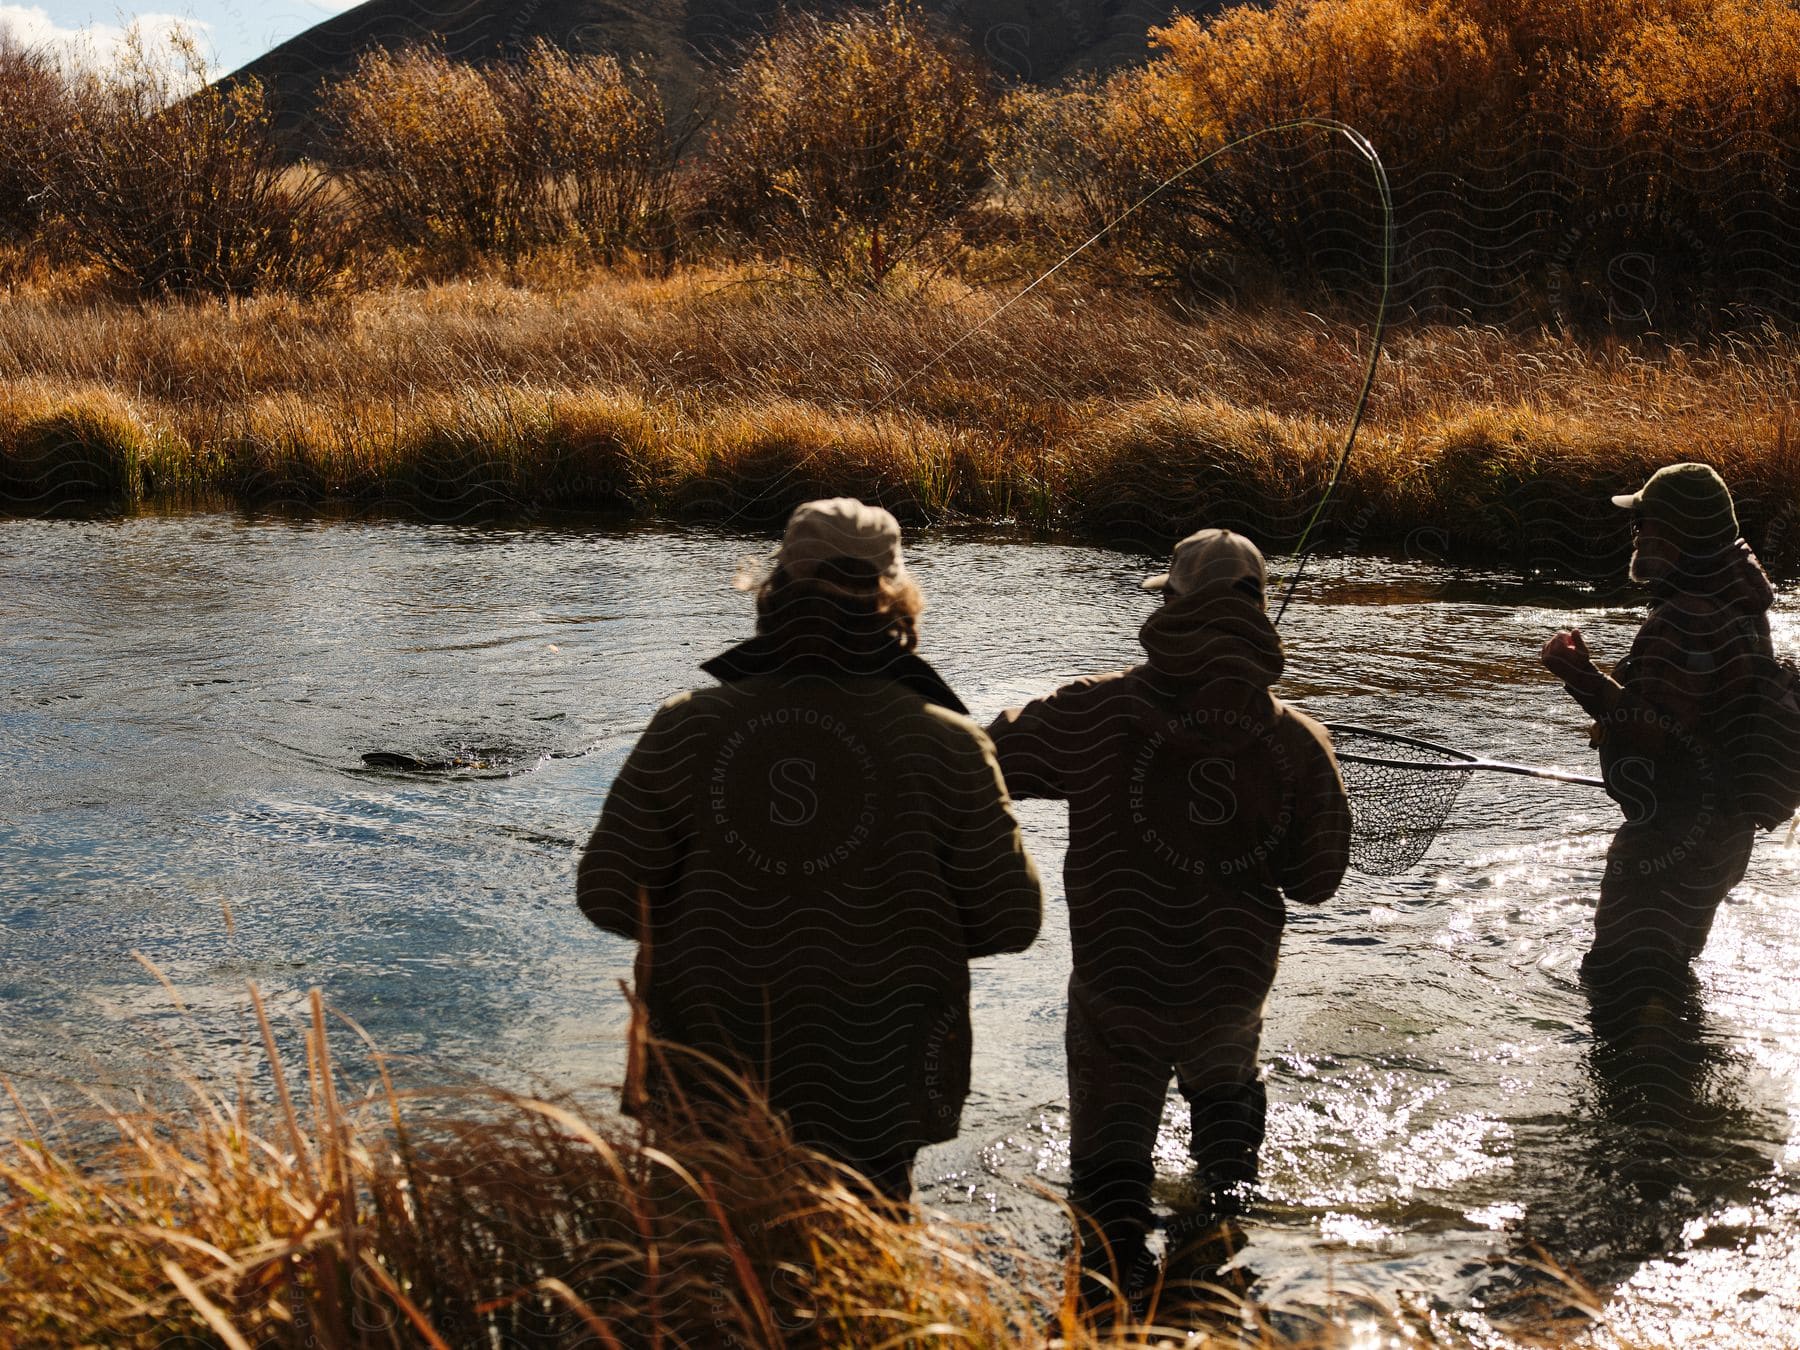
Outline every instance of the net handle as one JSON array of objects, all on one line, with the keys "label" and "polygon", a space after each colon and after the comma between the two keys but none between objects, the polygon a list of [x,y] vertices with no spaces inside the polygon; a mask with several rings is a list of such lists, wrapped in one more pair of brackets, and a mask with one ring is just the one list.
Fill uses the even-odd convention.
[{"label": "net handle", "polygon": [[1326,729],[1335,735],[1340,731],[1402,746],[1409,746],[1452,757],[1452,762],[1426,762],[1342,752],[1335,755],[1340,761],[1427,772],[1456,772],[1479,771],[1503,773],[1577,785],[1604,788],[1606,783],[1600,778],[1537,766],[1528,766],[1480,758],[1452,748],[1424,740],[1346,723],[1325,723]]}]

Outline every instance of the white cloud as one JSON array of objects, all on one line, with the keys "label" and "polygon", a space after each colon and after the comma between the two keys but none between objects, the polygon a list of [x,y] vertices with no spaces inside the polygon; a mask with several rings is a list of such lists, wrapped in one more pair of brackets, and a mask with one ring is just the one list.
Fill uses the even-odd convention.
[{"label": "white cloud", "polygon": [[179,28],[202,40],[211,25],[188,17],[165,13],[146,13],[135,16],[129,26],[97,22],[75,27],[59,27],[41,7],[0,3],[0,32],[28,47],[46,49],[73,63],[103,67],[111,63],[132,27],[140,32],[149,51],[164,49],[168,36]]}]

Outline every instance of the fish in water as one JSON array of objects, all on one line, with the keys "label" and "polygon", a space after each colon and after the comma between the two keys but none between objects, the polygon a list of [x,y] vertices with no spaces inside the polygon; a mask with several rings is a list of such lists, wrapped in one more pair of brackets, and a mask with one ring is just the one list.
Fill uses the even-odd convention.
[{"label": "fish in water", "polygon": [[506,776],[529,768],[545,759],[574,758],[585,751],[532,751],[505,747],[487,746],[462,748],[427,756],[391,751],[364,752],[360,757],[365,769],[409,773],[474,773]]},{"label": "fish in water", "polygon": [[361,760],[366,768],[407,772],[451,772],[492,770],[519,759],[518,755],[496,748],[478,748],[454,753],[445,757],[423,758],[400,752],[379,751],[361,754]]}]

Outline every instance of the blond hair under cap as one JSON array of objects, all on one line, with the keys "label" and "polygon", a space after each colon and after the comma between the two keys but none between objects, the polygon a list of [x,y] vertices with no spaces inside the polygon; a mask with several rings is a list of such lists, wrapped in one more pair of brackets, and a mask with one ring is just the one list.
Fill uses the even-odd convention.
[{"label": "blond hair under cap", "polygon": [[815,500],[798,506],[788,518],[785,535],[773,562],[799,578],[827,561],[850,560],[867,564],[883,579],[898,582],[908,579],[900,548],[900,526],[889,511],[848,497]]},{"label": "blond hair under cap", "polygon": [[1175,545],[1168,571],[1144,580],[1141,588],[1151,591],[1166,591],[1170,597],[1186,596],[1211,585],[1252,581],[1260,597],[1266,585],[1266,569],[1263,556],[1257,546],[1246,537],[1227,529],[1209,528],[1191,534]]}]

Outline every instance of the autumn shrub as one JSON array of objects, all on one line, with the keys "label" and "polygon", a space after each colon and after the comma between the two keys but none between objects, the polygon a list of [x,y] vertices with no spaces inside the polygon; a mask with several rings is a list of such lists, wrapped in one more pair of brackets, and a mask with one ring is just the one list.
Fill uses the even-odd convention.
[{"label": "autumn shrub", "polygon": [[0,242],[20,242],[36,234],[40,221],[39,199],[46,170],[43,160],[51,132],[65,109],[64,84],[59,71],[43,52],[27,48],[0,29]]},{"label": "autumn shrub", "polygon": [[611,56],[569,54],[540,39],[518,59],[479,65],[455,61],[433,46],[366,52],[352,73],[325,91],[324,106],[333,131],[334,157],[373,235],[417,254],[429,269],[454,270],[486,257],[516,259],[531,248],[573,244],[602,262],[615,262],[631,251],[668,251],[672,244],[677,143],[655,85]]},{"label": "autumn shrub", "polygon": [[878,11],[853,11],[832,20],[793,14],[774,35],[755,46],[725,88],[729,119],[712,148],[726,219],[763,254],[793,260],[829,285],[878,285],[903,264],[939,255],[953,225],[987,180],[985,139],[998,109],[989,71],[962,45],[932,32],[919,12],[896,0]]},{"label": "autumn shrub", "polygon": [[[1671,311],[1739,308],[1749,313],[1800,314],[1800,287],[1795,280],[1800,230],[1800,9],[1784,0],[1724,0],[1715,4],[1667,3],[1623,10],[1610,43],[1587,68],[1568,77],[1569,91],[1561,101],[1576,124],[1570,139],[1587,152],[1571,155],[1563,173],[1572,185],[1563,234],[1585,247],[1560,265],[1575,284],[1564,306],[1645,323]],[[1615,275],[1581,290],[1583,261],[1602,258]]]},{"label": "autumn shrub", "polygon": [[1383,225],[1370,171],[1344,140],[1320,129],[1273,129],[1314,117],[1354,125],[1381,154],[1393,187],[1397,241],[1396,297],[1417,311],[1454,316],[1535,310],[1559,321],[1653,324],[1705,316],[1742,300],[1791,317],[1800,307],[1792,277],[1800,256],[1800,117],[1800,10],[1776,0],[1568,0],[1471,0],[1279,0],[1177,19],[1152,33],[1157,53],[1149,65],[1094,86],[1023,99],[1016,135],[1039,164],[1038,195],[1055,199],[1075,239],[1125,217],[1095,253],[1124,274],[1191,293],[1239,290],[1245,276],[1280,277],[1297,293],[1370,293]]},{"label": "autumn shrub", "polygon": [[366,51],[350,74],[326,89],[321,105],[332,128],[335,163],[355,196],[364,224],[392,244],[431,251],[456,264],[476,255],[515,252],[530,239],[534,179],[505,90],[479,68],[449,59],[440,49],[418,46],[395,51],[379,48]]},{"label": "autumn shrub", "polygon": [[1472,155],[1492,132],[1489,110],[1469,95],[1497,83],[1497,56],[1479,26],[1448,5],[1389,0],[1319,3],[1287,0],[1270,8],[1239,5],[1205,20],[1184,15],[1153,34],[1159,54],[1147,67],[1045,96],[1023,95],[1015,135],[1040,162],[1040,191],[1062,195],[1076,238],[1110,227],[1101,258],[1139,279],[1187,293],[1232,292],[1273,277],[1296,289],[1368,293],[1380,271],[1383,217],[1373,170],[1347,140],[1320,126],[1275,129],[1305,119],[1328,118],[1352,124],[1371,139],[1389,164]]},{"label": "autumn shrub", "polygon": [[152,50],[133,38],[111,69],[78,73],[69,80],[62,115],[49,121],[43,141],[41,199],[74,256],[95,262],[123,287],[145,297],[169,294],[243,295],[272,290],[312,293],[331,283],[343,258],[344,240],[327,181],[320,175],[288,166],[276,140],[273,115],[260,84],[248,79],[227,88],[205,84],[205,66],[191,40],[177,33],[168,51]]},{"label": "autumn shrub", "polygon": [[543,224],[552,238],[577,240],[602,262],[614,263],[627,253],[654,250],[667,256],[674,246],[677,133],[670,126],[661,94],[643,74],[607,54],[576,55],[539,40],[518,63],[496,77],[512,79],[519,92],[512,103],[523,123],[517,134],[528,147]]},{"label": "autumn shrub", "polygon": [[[1081,249],[1083,268],[1115,271],[1122,257],[1121,232],[1134,224],[1128,219],[1116,230],[1108,230],[1130,207],[1129,180],[1139,176],[1108,127],[1113,92],[1098,77],[1077,75],[1054,87],[1023,85],[1005,91],[989,142],[990,198],[1034,233],[1049,251],[1046,265],[1091,241],[1105,247]],[[1145,270],[1112,276],[1115,281],[1150,275]],[[1093,237],[1103,230],[1109,231],[1103,241]]]}]

